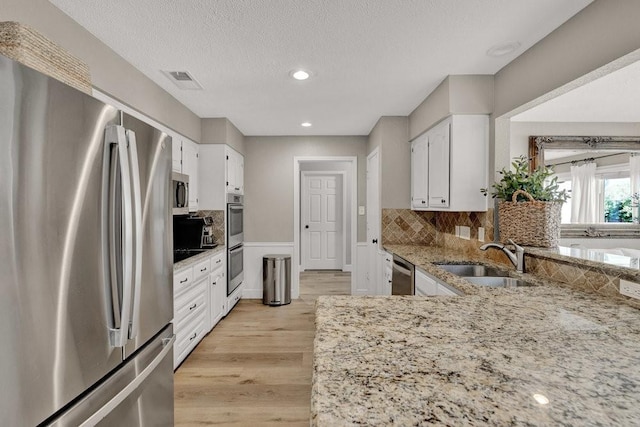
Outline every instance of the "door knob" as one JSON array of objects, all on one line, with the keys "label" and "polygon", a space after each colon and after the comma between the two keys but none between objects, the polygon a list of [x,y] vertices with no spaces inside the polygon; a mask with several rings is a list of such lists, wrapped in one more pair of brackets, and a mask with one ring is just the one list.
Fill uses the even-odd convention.
[{"label": "door knob", "polygon": [[377,244],[378,243],[378,239],[373,239],[372,242],[373,244]]},{"label": "door knob", "polygon": [[305,225],[305,229],[309,229],[309,225]]}]

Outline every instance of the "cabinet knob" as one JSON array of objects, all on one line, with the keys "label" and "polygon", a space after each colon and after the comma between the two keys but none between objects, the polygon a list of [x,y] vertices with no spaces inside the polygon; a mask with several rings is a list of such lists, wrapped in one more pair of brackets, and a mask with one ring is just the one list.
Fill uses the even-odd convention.
[{"label": "cabinet knob", "polygon": [[422,200],[424,201],[421,201],[422,204],[426,204],[426,201]]},{"label": "cabinet knob", "polygon": [[305,225],[305,229],[309,229],[309,225]]},{"label": "cabinet knob", "polygon": [[372,242],[373,244],[377,244],[378,243],[378,239],[373,239]]}]

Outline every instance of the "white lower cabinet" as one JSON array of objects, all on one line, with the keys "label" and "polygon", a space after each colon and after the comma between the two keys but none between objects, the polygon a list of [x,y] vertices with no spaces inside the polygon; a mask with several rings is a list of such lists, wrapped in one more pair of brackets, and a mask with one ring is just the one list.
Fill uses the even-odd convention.
[{"label": "white lower cabinet", "polygon": [[211,265],[212,271],[209,277],[209,331],[225,316],[226,312],[227,299],[226,290],[226,277],[224,257],[224,253],[221,253],[211,259]]},{"label": "white lower cabinet", "polygon": [[415,294],[417,296],[434,296],[438,295],[453,296],[459,295],[450,289],[450,288],[430,277],[418,268],[416,268],[414,276]]},{"label": "white lower cabinet", "polygon": [[420,296],[432,296],[438,294],[438,283],[434,280],[426,275],[416,268],[414,277],[415,291],[415,295]]},{"label": "white lower cabinet", "polygon": [[208,322],[207,315],[207,277],[204,277],[174,297],[174,331],[176,335],[176,346],[174,350],[174,370],[200,341],[206,333],[205,327]]},{"label": "white lower cabinet", "polygon": [[206,259],[200,258],[192,264],[174,272],[174,317],[173,321],[176,338],[174,353],[174,370],[178,367],[204,337],[226,314],[227,297],[226,292],[226,264],[224,260],[225,253],[224,250]]},{"label": "white lower cabinet", "polygon": [[393,260],[393,255],[385,251],[381,251],[381,264],[382,268],[381,281],[381,295],[392,295],[392,282]]}]

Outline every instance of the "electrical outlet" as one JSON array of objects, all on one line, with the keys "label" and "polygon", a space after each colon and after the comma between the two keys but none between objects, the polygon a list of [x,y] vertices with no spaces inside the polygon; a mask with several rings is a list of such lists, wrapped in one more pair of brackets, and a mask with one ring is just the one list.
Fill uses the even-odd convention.
[{"label": "electrical outlet", "polygon": [[460,237],[460,226],[457,226],[456,224],[455,229],[455,235],[456,237]]},{"label": "electrical outlet", "polygon": [[480,242],[484,242],[485,240],[485,228],[483,227],[479,227],[478,230],[478,241]]},{"label": "electrical outlet", "polygon": [[459,233],[460,233],[459,237],[466,240],[470,240],[470,227],[466,226],[460,226],[459,229]]},{"label": "electrical outlet", "polygon": [[623,279],[620,279],[620,293],[627,296],[637,299],[640,299],[640,284],[635,283],[627,281]]},{"label": "electrical outlet", "polygon": [[365,215],[365,206],[359,206],[358,210],[358,214],[362,216],[363,215]]}]

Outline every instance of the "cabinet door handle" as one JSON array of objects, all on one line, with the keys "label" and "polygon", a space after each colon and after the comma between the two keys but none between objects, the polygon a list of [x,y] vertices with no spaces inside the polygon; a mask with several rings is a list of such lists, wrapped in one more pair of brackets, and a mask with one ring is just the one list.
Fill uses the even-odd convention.
[{"label": "cabinet door handle", "polygon": [[217,264],[221,263],[222,260],[220,259],[216,261],[216,265]]},{"label": "cabinet door handle", "polygon": [[185,283],[188,281],[188,278],[184,278],[186,279],[182,280],[179,282],[180,284]]},{"label": "cabinet door handle", "polygon": [[195,302],[193,305],[189,307],[189,309],[190,311],[196,308],[197,306],[197,305]]},{"label": "cabinet door handle", "polygon": [[202,272],[207,271],[207,268],[206,267],[200,270]]},{"label": "cabinet door handle", "polygon": [[212,284],[214,287],[217,283],[217,281],[213,281],[215,282],[212,282]]},{"label": "cabinet door handle", "polygon": [[426,201],[422,200],[424,201],[421,201],[422,204],[426,204]]},{"label": "cabinet door handle", "polygon": [[196,338],[197,335],[198,334],[194,332],[193,336],[191,336],[189,340],[191,341]]}]

